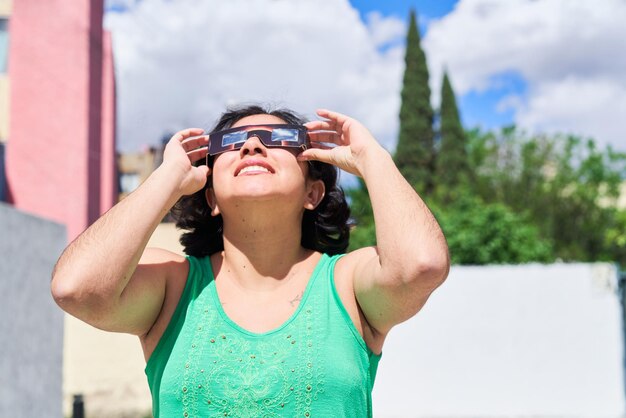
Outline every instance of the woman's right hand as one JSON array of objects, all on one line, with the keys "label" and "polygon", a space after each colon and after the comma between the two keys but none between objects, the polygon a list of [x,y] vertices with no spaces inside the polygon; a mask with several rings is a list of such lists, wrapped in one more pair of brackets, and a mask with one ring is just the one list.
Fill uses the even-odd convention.
[{"label": "woman's right hand", "polygon": [[208,150],[208,135],[203,135],[204,130],[199,128],[189,128],[178,132],[172,136],[165,147],[162,168],[167,170],[171,170],[171,175],[179,176],[179,191],[181,195],[190,195],[203,188],[207,181],[207,177],[210,173],[210,168],[206,165],[194,166],[194,163],[206,157]]}]

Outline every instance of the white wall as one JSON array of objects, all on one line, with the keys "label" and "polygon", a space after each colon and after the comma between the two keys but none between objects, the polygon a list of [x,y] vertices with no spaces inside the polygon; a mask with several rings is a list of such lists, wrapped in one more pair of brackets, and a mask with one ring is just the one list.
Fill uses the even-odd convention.
[{"label": "white wall", "polygon": [[617,292],[617,273],[611,264],[558,264],[549,265],[454,267],[447,280],[433,295],[418,315],[392,331],[386,341],[373,395],[375,417],[557,417],[620,417],[625,415],[623,352],[621,310]]}]

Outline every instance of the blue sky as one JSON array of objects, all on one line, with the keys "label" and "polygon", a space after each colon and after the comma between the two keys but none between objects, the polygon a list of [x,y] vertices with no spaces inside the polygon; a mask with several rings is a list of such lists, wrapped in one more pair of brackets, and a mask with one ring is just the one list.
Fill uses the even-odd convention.
[{"label": "blue sky", "polygon": [[364,15],[372,11],[377,11],[387,16],[396,16],[402,18],[408,16],[409,10],[414,9],[422,16],[427,19],[438,18],[448,14],[454,7],[458,0],[424,0],[420,1],[398,0],[388,0],[384,1],[376,0],[350,0],[350,3]]}]

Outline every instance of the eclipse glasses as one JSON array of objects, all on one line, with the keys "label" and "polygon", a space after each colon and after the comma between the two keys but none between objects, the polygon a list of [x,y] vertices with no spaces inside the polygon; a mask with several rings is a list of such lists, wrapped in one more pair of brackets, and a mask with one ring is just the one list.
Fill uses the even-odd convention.
[{"label": "eclipse glasses", "polygon": [[307,133],[307,129],[304,125],[282,124],[265,124],[263,125],[250,125],[218,131],[209,134],[208,156],[213,156],[228,151],[236,150],[240,149],[247,140],[252,137],[256,137],[267,147],[278,147],[306,149],[310,147],[310,142]]}]

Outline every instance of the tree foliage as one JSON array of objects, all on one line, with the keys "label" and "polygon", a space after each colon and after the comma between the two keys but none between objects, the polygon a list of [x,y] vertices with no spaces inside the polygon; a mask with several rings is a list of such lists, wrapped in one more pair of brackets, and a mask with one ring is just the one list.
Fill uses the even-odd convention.
[{"label": "tree foliage", "polygon": [[454,92],[446,71],[443,78],[441,97],[439,141],[439,151],[436,158],[436,187],[444,198],[449,197],[453,194],[453,190],[463,183],[470,181],[471,175],[467,151],[466,136],[461,122]]},{"label": "tree foliage", "polygon": [[[474,174],[474,182],[463,184],[451,189],[444,199],[439,193],[426,198],[426,202],[436,216],[445,233],[453,262],[464,264],[512,263],[563,261],[611,261],[626,266],[626,209],[620,209],[618,203],[626,176],[626,154],[616,152],[611,149],[599,150],[593,141],[573,136],[530,136],[512,127],[495,132],[469,131],[467,141],[469,168]],[[361,182],[361,187],[348,191],[357,223],[351,248],[375,244],[374,221],[365,186]]]},{"label": "tree foliage", "polygon": [[424,52],[421,47],[419,31],[417,25],[416,13],[411,11],[406,47],[405,60],[405,68],[401,98],[399,139],[394,158],[400,171],[406,179],[420,191],[428,193],[432,190],[434,165],[433,154],[433,144],[434,138],[433,125],[434,113],[430,101],[429,73]]},{"label": "tree foliage", "polygon": [[[584,140],[580,137],[563,135],[543,136],[529,136],[512,126],[497,132],[487,132],[471,131],[470,136],[470,161],[476,174],[475,193],[487,202],[501,202],[518,213],[527,213],[530,220],[540,229],[542,237],[548,237],[553,241],[555,257],[567,261],[595,261],[600,260],[626,262],[626,246],[620,243],[621,235],[618,231],[626,226],[623,212],[618,207],[621,186],[626,178],[626,154],[616,153],[611,148],[599,150],[592,139]],[[615,241],[607,238],[607,234],[613,234]]]},{"label": "tree foliage", "polygon": [[534,262],[548,262],[554,260],[551,241],[542,237],[538,228],[523,215],[518,214],[502,203],[485,203],[479,198],[470,194],[461,194],[459,198],[444,207],[435,201],[429,205],[442,227],[448,243],[452,263],[457,264],[476,265],[500,263],[512,264]]},{"label": "tree foliage", "polygon": [[376,238],[373,212],[367,190],[364,182],[360,179],[358,187],[347,190],[347,194],[350,201],[351,213],[353,218],[356,222],[356,227],[352,229],[350,236],[350,244],[349,249],[350,251],[367,246],[376,245]]},{"label": "tree foliage", "polygon": [[[593,140],[570,135],[530,135],[512,126],[492,131],[471,130],[464,133],[449,76],[445,75],[443,80],[438,153],[434,159],[433,140],[433,119],[425,55],[421,49],[415,15],[412,11],[407,41],[406,60],[400,117],[400,130],[395,160],[400,171],[430,207],[444,229],[453,263],[470,264],[548,262],[559,259],[565,261],[614,261],[626,267],[626,210],[618,199],[626,194],[626,153],[598,149]],[[361,181],[359,187],[348,191],[356,226],[351,235],[351,250],[376,243],[374,219],[365,184]],[[434,160],[437,176],[433,177]]]}]

